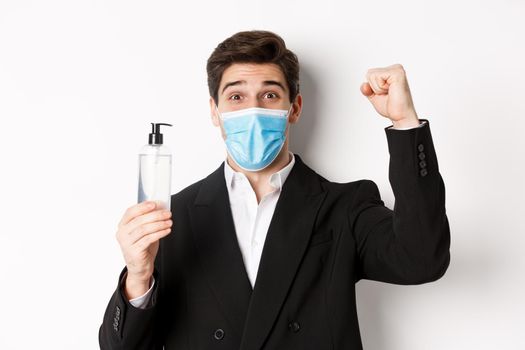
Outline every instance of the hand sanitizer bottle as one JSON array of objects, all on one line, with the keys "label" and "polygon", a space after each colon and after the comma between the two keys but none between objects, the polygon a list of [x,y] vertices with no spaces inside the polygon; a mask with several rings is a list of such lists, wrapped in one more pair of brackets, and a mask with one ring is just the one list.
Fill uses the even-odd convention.
[{"label": "hand sanitizer bottle", "polygon": [[160,125],[171,126],[171,124],[161,123],[152,123],[152,131],[149,135],[148,144],[141,148],[139,154],[138,196],[138,203],[148,200],[155,201],[157,204],[156,209],[161,208],[171,210],[171,169],[172,165],[170,148],[163,144],[163,135],[160,131]]}]

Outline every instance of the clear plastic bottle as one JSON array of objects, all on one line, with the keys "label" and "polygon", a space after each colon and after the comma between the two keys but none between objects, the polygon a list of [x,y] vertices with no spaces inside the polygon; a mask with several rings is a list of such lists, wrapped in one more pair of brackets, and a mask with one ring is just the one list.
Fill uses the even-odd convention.
[{"label": "clear plastic bottle", "polygon": [[138,203],[148,200],[157,202],[157,208],[171,209],[171,178],[172,158],[170,149],[165,145],[163,145],[163,135],[160,131],[160,125],[172,126],[171,124],[161,123],[152,123],[152,133],[149,134],[148,140],[148,144],[141,148],[139,154],[138,194]]}]

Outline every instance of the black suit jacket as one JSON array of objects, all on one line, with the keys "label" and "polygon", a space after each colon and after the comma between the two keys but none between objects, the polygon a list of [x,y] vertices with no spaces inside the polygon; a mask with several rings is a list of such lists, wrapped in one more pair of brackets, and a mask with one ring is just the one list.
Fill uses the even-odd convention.
[{"label": "black suit jacket", "polygon": [[369,179],[343,183],[330,182],[308,167],[297,153],[295,163],[282,189],[267,234],[255,285],[253,291],[246,273],[235,232],[224,175],[224,162],[210,175],[173,195],[171,205],[174,221],[171,234],[162,240],[156,262],[153,305],[144,310],[135,308],[127,301],[122,291],[123,270],[117,287],[106,310],[99,334],[101,349],[168,349],[172,350],[207,349],[249,350],[270,349],[362,349],[355,300],[355,283],[363,279],[406,285],[420,284],[437,280],[445,273],[449,264],[450,231],[445,209],[445,190],[433,144],[428,119],[425,126],[408,130],[396,130],[385,128],[390,156],[389,178],[395,197],[394,211],[385,206],[375,183]]}]

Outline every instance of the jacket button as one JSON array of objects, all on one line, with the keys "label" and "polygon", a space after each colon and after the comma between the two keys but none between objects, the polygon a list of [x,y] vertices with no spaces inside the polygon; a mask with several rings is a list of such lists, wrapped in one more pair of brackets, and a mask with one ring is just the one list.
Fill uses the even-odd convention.
[{"label": "jacket button", "polygon": [[424,145],[423,144],[419,144],[418,146],[418,150],[421,152],[424,151]]},{"label": "jacket button", "polygon": [[220,329],[215,330],[214,334],[214,338],[218,340],[222,340],[224,337],[225,333],[222,329],[218,328]]},{"label": "jacket button", "polygon": [[420,152],[418,156],[420,160],[424,160],[426,156],[425,157],[425,153],[421,152]]},{"label": "jacket button", "polygon": [[419,163],[420,168],[425,168],[427,164],[426,163],[424,160],[421,160]]},{"label": "jacket button", "polygon": [[288,326],[290,330],[291,330],[296,333],[297,332],[300,330],[300,324],[297,322],[291,322]]},{"label": "jacket button", "polygon": [[420,174],[422,177],[426,176],[428,172],[426,168],[424,168],[420,170]]}]

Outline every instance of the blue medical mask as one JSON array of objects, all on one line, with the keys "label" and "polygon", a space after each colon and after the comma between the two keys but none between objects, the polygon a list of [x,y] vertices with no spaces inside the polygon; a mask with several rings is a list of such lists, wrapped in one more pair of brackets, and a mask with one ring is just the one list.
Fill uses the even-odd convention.
[{"label": "blue medical mask", "polygon": [[247,171],[258,171],[267,167],[276,158],[283,146],[286,138],[285,133],[287,124],[287,120],[293,104],[292,103],[289,110],[271,109],[255,107],[229,112],[220,113],[216,105],[217,112],[223,121],[223,126],[226,136],[225,141],[228,153],[241,168]]}]

